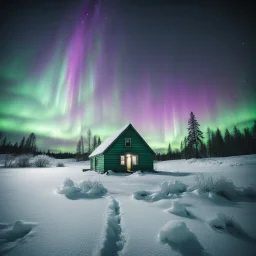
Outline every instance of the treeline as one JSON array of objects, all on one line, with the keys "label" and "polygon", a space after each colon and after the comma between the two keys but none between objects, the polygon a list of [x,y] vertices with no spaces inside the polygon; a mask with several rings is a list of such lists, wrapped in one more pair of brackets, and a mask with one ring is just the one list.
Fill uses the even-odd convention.
[{"label": "treeline", "polygon": [[223,135],[219,128],[215,130],[208,128],[207,127],[206,138],[200,129],[200,125],[195,116],[191,111],[190,116],[188,123],[188,134],[181,143],[180,150],[172,151],[170,143],[168,146],[167,153],[163,154],[156,154],[155,159],[161,161],[165,160],[182,159],[197,158],[218,157],[222,157],[253,154],[256,154],[256,119],[252,128],[245,128],[241,131],[235,125],[232,131],[226,129]]},{"label": "treeline", "polygon": [[18,142],[14,143],[14,144],[7,140],[7,137],[5,137],[1,138],[2,136],[2,134],[0,134],[0,152],[2,154],[13,154],[17,155],[22,154],[36,154],[37,150],[36,143],[36,135],[33,133],[31,133],[27,138],[25,137],[22,138],[20,142]]},{"label": "treeline", "polygon": [[76,159],[77,161],[81,161],[88,160],[89,158],[90,153],[96,149],[101,143],[101,141],[100,136],[97,135],[93,135],[91,129],[89,128],[85,137],[82,135],[79,140],[77,144],[76,153]]},{"label": "treeline", "polygon": [[75,156],[76,155],[68,152],[61,153],[63,152],[56,153],[52,152],[49,150],[46,152],[39,150],[36,145],[36,135],[32,132],[27,138],[23,137],[20,142],[17,142],[13,143],[9,141],[8,140],[6,136],[4,137],[2,133],[0,131],[0,154],[21,155],[42,155],[42,154],[59,159],[74,158]]}]

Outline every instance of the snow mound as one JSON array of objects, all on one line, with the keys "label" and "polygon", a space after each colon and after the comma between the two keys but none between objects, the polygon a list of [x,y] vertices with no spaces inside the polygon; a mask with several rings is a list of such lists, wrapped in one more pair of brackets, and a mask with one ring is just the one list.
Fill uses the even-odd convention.
[{"label": "snow mound", "polygon": [[172,206],[168,209],[164,210],[168,212],[179,216],[188,217],[189,215],[187,211],[185,206],[177,201],[173,201],[172,204]]},{"label": "snow mound", "polygon": [[10,250],[13,249],[20,240],[25,238],[27,235],[31,234],[32,229],[38,224],[31,222],[26,222],[21,220],[17,220],[13,225],[2,223],[0,223],[0,252],[5,252]]},{"label": "snow mound", "polygon": [[174,221],[170,221],[161,228],[159,233],[158,236],[161,242],[166,243],[170,243],[179,244],[184,242],[190,239],[192,235],[192,234],[186,225],[185,223],[186,222],[173,220]]},{"label": "snow mound", "polygon": [[80,183],[76,183],[72,180],[69,178],[65,178],[67,179],[63,182],[63,186],[57,188],[57,192],[60,194],[64,194],[68,197],[72,197],[72,195],[74,199],[90,197],[94,197],[94,198],[103,196],[107,193],[107,189],[100,182],[87,180],[81,181]]},{"label": "snow mound", "polygon": [[182,193],[186,191],[187,189],[187,185],[186,185],[178,180],[173,180],[175,181],[163,182],[161,185],[161,191],[162,193],[167,195],[172,194]]},{"label": "snow mound", "polygon": [[136,177],[143,176],[146,174],[144,173],[143,172],[139,170],[139,171],[134,172],[131,176],[132,177]]}]

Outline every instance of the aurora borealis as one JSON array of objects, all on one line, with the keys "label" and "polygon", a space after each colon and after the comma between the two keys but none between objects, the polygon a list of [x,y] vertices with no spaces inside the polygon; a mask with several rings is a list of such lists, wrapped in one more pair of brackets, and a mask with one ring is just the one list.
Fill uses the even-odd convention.
[{"label": "aurora borealis", "polygon": [[166,149],[169,141],[173,148],[178,148],[185,134],[190,111],[194,112],[204,132],[207,127],[225,129],[236,125],[241,128],[251,126],[256,118],[256,92],[252,70],[252,62],[250,49],[252,30],[243,13],[230,14],[224,6],[211,6],[167,4],[156,4],[157,1],[120,1],[116,0],[94,1],[64,1],[33,1],[15,6],[6,6],[4,11],[9,10],[1,30],[1,37],[0,66],[0,129],[10,137],[16,139],[33,132],[37,135],[39,147],[43,149],[67,150],[74,152],[77,139],[90,128],[94,134],[100,135],[102,139],[131,122],[153,149],[161,151]]}]

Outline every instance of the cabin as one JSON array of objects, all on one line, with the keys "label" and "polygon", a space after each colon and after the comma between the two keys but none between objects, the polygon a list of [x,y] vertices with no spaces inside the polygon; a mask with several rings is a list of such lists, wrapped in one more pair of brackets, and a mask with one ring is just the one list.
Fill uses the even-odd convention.
[{"label": "cabin", "polygon": [[111,170],[115,172],[133,172],[139,170],[146,171],[153,171],[153,162],[155,153],[131,124],[128,124],[120,130],[109,137],[102,142],[89,156],[91,169],[101,173]]}]

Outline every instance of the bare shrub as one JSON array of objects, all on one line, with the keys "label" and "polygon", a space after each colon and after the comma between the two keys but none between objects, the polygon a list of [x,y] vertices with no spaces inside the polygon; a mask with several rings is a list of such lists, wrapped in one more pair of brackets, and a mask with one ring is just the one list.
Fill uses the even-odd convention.
[{"label": "bare shrub", "polygon": [[196,184],[189,189],[189,191],[198,189],[201,192],[209,192],[214,193],[227,199],[230,200],[236,197],[237,192],[237,188],[231,180],[229,180],[223,176],[214,179],[211,177],[205,179],[203,175],[196,177]]},{"label": "bare shrub", "polygon": [[31,166],[30,159],[31,161],[31,156],[27,155],[19,155],[21,156],[17,156],[15,159],[15,166],[17,167],[26,168],[24,167],[29,167]]},{"label": "bare shrub", "polygon": [[9,167],[14,167],[14,161],[15,157],[13,155],[7,154],[4,156],[4,167],[8,168]]},{"label": "bare shrub", "polygon": [[52,162],[52,158],[46,155],[37,155],[39,156],[35,156],[32,161],[33,161],[34,166],[42,168],[43,167],[50,167]]},{"label": "bare shrub", "polygon": [[64,163],[60,162],[58,162],[56,166],[59,167],[65,167]]}]

